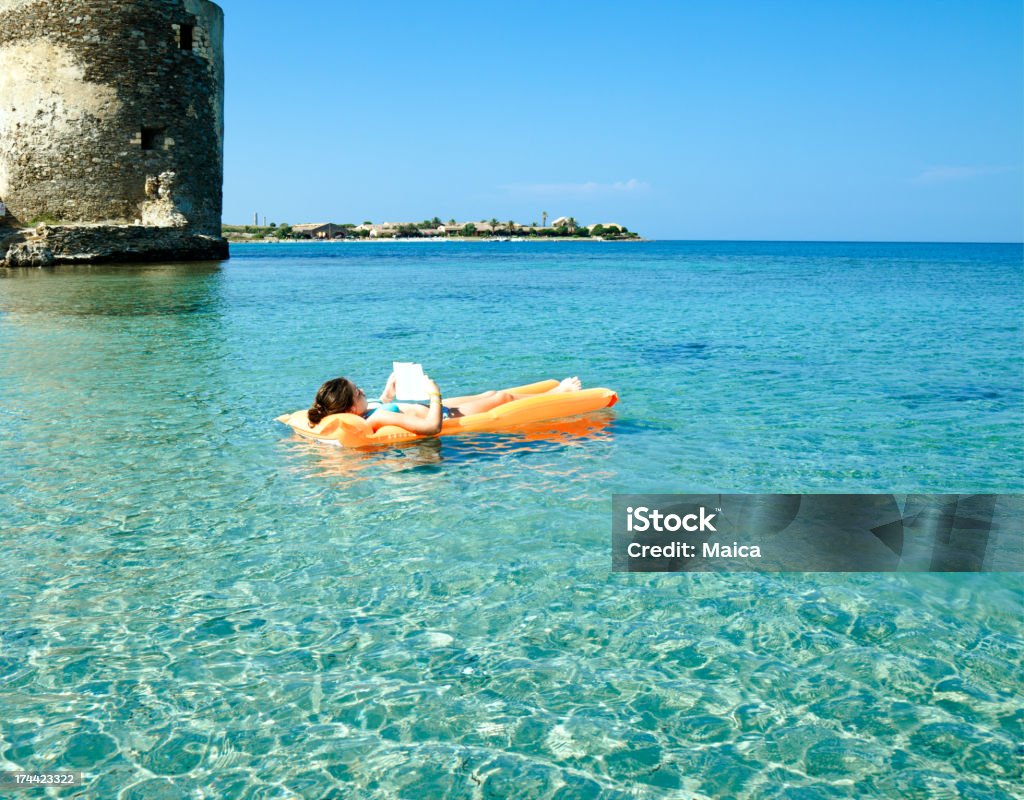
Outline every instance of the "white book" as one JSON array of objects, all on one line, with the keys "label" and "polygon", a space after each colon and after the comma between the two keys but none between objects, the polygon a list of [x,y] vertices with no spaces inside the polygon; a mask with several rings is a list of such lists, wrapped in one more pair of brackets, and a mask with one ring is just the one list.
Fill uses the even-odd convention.
[{"label": "white book", "polygon": [[396,400],[420,401],[429,399],[429,392],[427,386],[427,380],[421,364],[409,362],[393,362],[393,368],[396,378]]}]

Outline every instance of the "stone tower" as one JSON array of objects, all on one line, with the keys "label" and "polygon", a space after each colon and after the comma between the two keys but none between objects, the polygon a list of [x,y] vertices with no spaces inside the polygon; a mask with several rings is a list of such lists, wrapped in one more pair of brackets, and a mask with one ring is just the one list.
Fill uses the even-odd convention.
[{"label": "stone tower", "polygon": [[5,204],[9,222],[24,226],[43,222],[46,229],[73,228],[111,228],[132,254],[145,256],[147,236],[156,243],[152,250],[175,252],[175,234],[184,258],[199,243],[194,258],[227,255],[220,236],[223,162],[223,11],[209,0],[0,0],[0,202]]}]

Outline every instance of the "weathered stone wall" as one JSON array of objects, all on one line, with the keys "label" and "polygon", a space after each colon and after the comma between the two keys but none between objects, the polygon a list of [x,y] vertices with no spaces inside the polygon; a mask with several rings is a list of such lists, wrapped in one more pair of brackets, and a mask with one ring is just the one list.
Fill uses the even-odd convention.
[{"label": "weathered stone wall", "polygon": [[[216,4],[203,0],[0,0],[0,198],[16,221],[26,225],[36,221],[132,223],[147,217],[147,224],[183,226],[196,233],[220,236],[223,136],[223,13]],[[147,181],[163,176],[173,196],[146,195]],[[183,26],[192,36],[192,49],[181,48]]]}]

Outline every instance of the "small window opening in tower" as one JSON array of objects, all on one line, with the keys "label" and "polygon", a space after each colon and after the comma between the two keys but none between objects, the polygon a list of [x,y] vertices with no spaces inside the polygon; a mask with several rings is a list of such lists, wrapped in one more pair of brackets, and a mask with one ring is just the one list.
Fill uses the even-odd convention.
[{"label": "small window opening in tower", "polygon": [[148,127],[143,127],[141,131],[141,150],[154,150],[161,149],[164,143],[164,128]]},{"label": "small window opening in tower", "polygon": [[183,50],[188,50],[190,51],[194,49],[194,30],[195,26],[191,24],[181,24],[179,28],[179,48]]}]

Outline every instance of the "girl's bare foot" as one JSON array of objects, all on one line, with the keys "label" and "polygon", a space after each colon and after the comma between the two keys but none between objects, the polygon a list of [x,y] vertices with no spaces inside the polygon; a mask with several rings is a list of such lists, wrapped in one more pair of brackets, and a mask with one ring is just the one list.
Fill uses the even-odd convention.
[{"label": "girl's bare foot", "polygon": [[582,386],[579,378],[574,376],[563,379],[558,386],[550,390],[550,393],[572,392],[581,390]]}]

